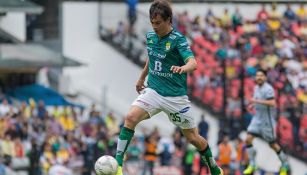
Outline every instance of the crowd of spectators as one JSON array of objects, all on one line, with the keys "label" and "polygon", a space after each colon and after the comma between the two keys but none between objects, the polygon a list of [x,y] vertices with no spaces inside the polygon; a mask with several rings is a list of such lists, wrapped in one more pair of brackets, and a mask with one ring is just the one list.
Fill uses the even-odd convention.
[{"label": "crowd of spectators", "polygon": [[[57,175],[61,173],[64,175],[70,175],[74,174],[83,175],[91,175],[93,172],[93,167],[96,159],[103,155],[115,155],[117,139],[120,127],[124,125],[111,113],[104,116],[98,111],[94,105],[88,110],[67,106],[63,107],[51,106],[45,107],[43,100],[37,103],[33,100],[13,105],[4,98],[0,105],[0,175],[13,175],[18,172],[27,175]],[[160,135],[159,127],[157,127],[152,130],[144,128],[141,133],[136,135],[128,149],[125,159],[127,166],[123,167],[126,174],[153,174],[159,171],[164,172],[163,167],[173,168],[174,174],[206,174],[208,171],[203,164],[199,160],[197,149],[187,142],[177,127],[171,137],[165,137]],[[241,159],[237,159],[221,149],[217,156],[218,162],[224,163],[224,168],[233,171],[239,171],[239,166],[229,166],[235,164],[240,165]],[[203,137],[208,138],[208,134],[209,126],[203,115],[198,127],[200,133]],[[242,148],[233,150],[238,155],[242,155]],[[228,161],[226,165],[224,160],[226,156]],[[238,148],[239,144],[235,144]]]},{"label": "crowd of spectators", "polygon": [[61,107],[54,106],[47,108],[42,100],[37,104],[34,100],[30,100],[28,104],[25,101],[18,105],[12,105],[4,98],[0,105],[0,175],[14,175],[17,171],[32,175],[36,175],[47,174],[54,175],[62,172],[66,175],[78,174],[87,175],[91,175],[94,163],[97,158],[105,154],[114,155],[116,150],[116,136],[119,131],[119,125],[112,113],[102,117],[100,112],[96,110],[95,104],[86,112],[82,109],[69,106]]},{"label": "crowd of spectators", "polygon": [[274,86],[277,103],[277,136],[278,140],[282,145],[295,153],[305,161],[307,156],[307,100],[306,102],[307,93],[307,10],[302,3],[295,11],[288,3],[284,13],[279,12],[277,4],[272,4],[269,10],[264,4],[253,21],[244,19],[238,6],[232,15],[226,8],[222,15],[215,15],[210,8],[204,17],[196,16],[193,20],[186,11],[177,15],[174,24],[177,29],[186,35],[190,37],[193,50],[199,65],[199,69],[189,77],[189,85],[192,95],[196,100],[209,107],[213,113],[222,114],[221,126],[223,130],[220,132],[230,134],[231,139],[235,139],[242,129],[246,128],[251,119],[253,112],[245,110],[245,106],[252,95],[255,83],[253,78],[257,69],[261,68],[268,71],[268,81]]},{"label": "crowd of spectators", "polygon": [[[193,74],[189,75],[188,84],[193,100],[199,103],[218,116],[220,120],[220,127],[219,140],[222,141],[225,136],[229,136],[231,140],[235,140],[244,145],[238,138],[239,133],[247,127],[254,112],[246,110],[247,99],[252,97],[255,85],[254,78],[257,69],[261,68],[268,71],[268,81],[274,86],[277,103],[276,117],[277,123],[276,128],[277,140],[288,152],[304,161],[307,160],[307,67],[307,8],[302,4],[294,8],[290,4],[286,4],[285,12],[280,10],[281,6],[274,3],[269,6],[262,5],[254,19],[245,19],[238,6],[231,15],[227,7],[222,14],[215,14],[213,8],[208,10],[205,16],[197,16],[192,18],[187,11],[176,13],[173,19],[173,26],[188,37],[199,65],[197,70]],[[144,40],[140,37],[133,36],[132,41],[125,31],[125,25],[122,21],[116,31],[111,33],[110,41],[129,53],[126,55],[141,66],[147,58]],[[143,45],[138,47],[140,40]],[[138,54],[131,54],[131,52],[138,52]],[[131,48],[126,47],[130,43]]]}]

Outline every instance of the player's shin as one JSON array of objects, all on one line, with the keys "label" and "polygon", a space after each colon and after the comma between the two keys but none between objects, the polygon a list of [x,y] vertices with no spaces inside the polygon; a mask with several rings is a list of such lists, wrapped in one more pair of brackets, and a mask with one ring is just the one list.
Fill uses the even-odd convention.
[{"label": "player's shin", "polygon": [[116,155],[116,159],[120,167],[121,165],[122,167],[123,163],[124,155],[132,138],[133,138],[134,132],[135,131],[128,128],[124,127],[121,130],[118,140],[117,147]]},{"label": "player's shin", "polygon": [[249,166],[251,166],[255,167],[256,166],[255,163],[255,157],[256,153],[255,149],[254,149],[252,144],[248,145],[247,146],[247,151],[249,159]]},{"label": "player's shin", "polygon": [[199,151],[199,152],[201,156],[202,161],[204,161],[208,166],[210,170],[211,174],[216,175],[217,173],[217,175],[221,174],[220,169],[217,165],[215,160],[212,155],[211,149],[210,148],[208,144],[204,151]]},{"label": "player's shin", "polygon": [[277,151],[277,154],[281,162],[283,167],[287,167],[288,165],[287,157],[285,153],[280,149],[281,150]]}]

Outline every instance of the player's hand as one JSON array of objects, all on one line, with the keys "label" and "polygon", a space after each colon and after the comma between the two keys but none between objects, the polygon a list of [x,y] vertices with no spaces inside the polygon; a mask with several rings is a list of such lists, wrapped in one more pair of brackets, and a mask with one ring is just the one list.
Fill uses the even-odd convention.
[{"label": "player's hand", "polygon": [[250,103],[246,106],[247,113],[248,112],[253,115],[256,113],[254,106],[254,104]]},{"label": "player's hand", "polygon": [[253,98],[249,98],[251,99],[248,99],[249,103],[253,104],[256,103],[257,100]]},{"label": "player's hand", "polygon": [[145,87],[144,82],[146,80],[139,79],[136,84],[136,90],[139,95],[140,93]]},{"label": "player's hand", "polygon": [[171,66],[170,70],[174,73],[178,73],[181,74],[186,72],[183,66],[182,67],[178,66]]},{"label": "player's hand", "polygon": [[246,108],[248,112],[250,112],[254,110],[254,105],[250,103],[250,104],[247,105]]}]

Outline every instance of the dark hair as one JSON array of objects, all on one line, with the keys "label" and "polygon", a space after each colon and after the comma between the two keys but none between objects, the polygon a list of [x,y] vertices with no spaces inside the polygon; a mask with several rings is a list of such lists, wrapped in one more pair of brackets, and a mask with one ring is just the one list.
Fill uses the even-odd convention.
[{"label": "dark hair", "polygon": [[171,23],[172,21],[172,16],[173,18],[172,10],[169,3],[165,0],[155,0],[151,5],[149,12],[150,17],[150,21],[151,20],[158,15],[160,15],[165,22],[169,17]]},{"label": "dark hair", "polygon": [[267,71],[263,69],[258,69],[257,72],[262,72],[266,77],[267,75]]}]

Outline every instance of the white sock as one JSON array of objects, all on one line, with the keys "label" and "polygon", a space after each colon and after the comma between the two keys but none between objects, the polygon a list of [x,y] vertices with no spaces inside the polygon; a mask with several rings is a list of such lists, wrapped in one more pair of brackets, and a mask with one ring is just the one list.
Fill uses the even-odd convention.
[{"label": "white sock", "polygon": [[256,164],[255,165],[255,160],[256,150],[252,147],[254,146],[250,145],[247,147],[247,151],[249,158],[249,165],[251,166],[255,166]]},{"label": "white sock", "polygon": [[288,166],[287,155],[281,150],[278,152],[277,153],[279,158],[281,162],[283,167],[286,166]]}]

